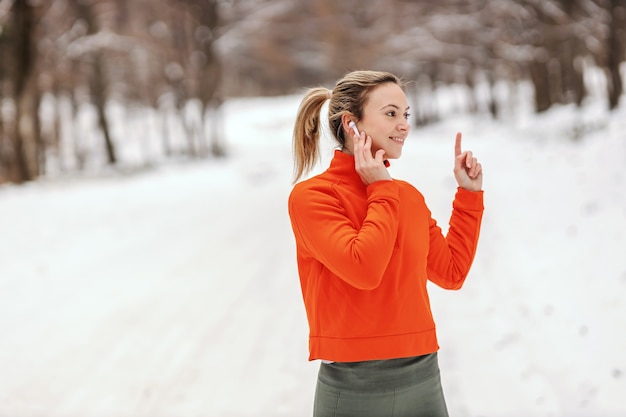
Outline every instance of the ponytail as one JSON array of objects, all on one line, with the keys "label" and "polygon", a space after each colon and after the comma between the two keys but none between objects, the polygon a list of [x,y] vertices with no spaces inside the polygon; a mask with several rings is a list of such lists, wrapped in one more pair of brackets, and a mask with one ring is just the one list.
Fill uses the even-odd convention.
[{"label": "ponytail", "polygon": [[331,91],[323,87],[316,87],[308,90],[301,102],[297,114],[293,135],[293,148],[295,160],[294,175],[294,182],[297,182],[304,174],[308,173],[319,160],[320,117],[320,111],[325,102],[331,96]]}]

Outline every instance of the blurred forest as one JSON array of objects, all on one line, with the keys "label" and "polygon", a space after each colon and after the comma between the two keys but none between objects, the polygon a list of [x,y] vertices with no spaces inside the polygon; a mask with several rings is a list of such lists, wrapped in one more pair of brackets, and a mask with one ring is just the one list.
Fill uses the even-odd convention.
[{"label": "blurred forest", "polygon": [[[373,1],[345,0],[0,0],[0,183],[21,183],[45,175],[52,167],[61,172],[82,172],[95,152],[104,155],[103,167],[122,164],[118,150],[120,143],[139,139],[120,134],[113,113],[148,111],[161,126],[158,140],[160,159],[223,157],[227,151],[220,128],[221,106],[230,97],[294,94],[305,87],[321,84],[329,86],[347,71],[357,69],[389,70],[412,81],[410,93],[419,98],[414,109],[415,124],[422,125],[437,119],[439,113],[432,93],[441,85],[456,84],[465,86],[467,110],[489,112],[497,118],[504,103],[497,99],[496,86],[511,86],[527,81],[533,87],[535,112],[542,112],[557,104],[582,104],[587,94],[583,77],[589,68],[603,71],[607,109],[616,109],[623,91],[626,44],[626,0],[387,0]],[[87,146],[86,130],[98,131],[97,146]],[[86,126],[81,111],[92,115]]]}]

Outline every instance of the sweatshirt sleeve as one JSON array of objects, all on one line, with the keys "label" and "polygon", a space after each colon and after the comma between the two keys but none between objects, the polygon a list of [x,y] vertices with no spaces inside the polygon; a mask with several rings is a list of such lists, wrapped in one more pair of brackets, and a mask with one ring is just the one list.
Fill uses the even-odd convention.
[{"label": "sweatshirt sleeve", "polygon": [[427,263],[429,280],[441,287],[447,289],[460,289],[468,274],[476,252],[484,207],[483,202],[483,191],[473,192],[458,188],[453,204],[453,210],[447,235],[444,237],[440,228],[431,217],[430,222],[430,246]]},{"label": "sweatshirt sleeve", "polygon": [[328,190],[300,187],[295,187],[289,198],[289,213],[297,245],[301,246],[314,258],[320,262],[334,274],[349,284],[359,289],[368,290],[376,288],[380,283],[393,252],[399,224],[399,185],[393,181],[378,181],[367,186],[367,212],[362,224],[356,225],[347,217],[346,212],[340,201],[332,190]]}]

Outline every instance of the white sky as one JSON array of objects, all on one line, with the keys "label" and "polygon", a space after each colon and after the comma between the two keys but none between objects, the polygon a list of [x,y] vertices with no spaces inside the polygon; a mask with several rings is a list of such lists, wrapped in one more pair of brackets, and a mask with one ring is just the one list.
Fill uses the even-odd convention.
[{"label": "white sky", "polygon": [[[165,166],[138,174],[44,180],[23,186],[0,186],[0,417],[33,417],[310,416],[318,362],[307,362],[307,330],[295,262],[295,252],[285,203],[291,187],[291,131],[299,97],[227,101],[225,130],[231,158]],[[459,293],[430,288],[441,347],[440,364],[450,415],[460,417],[609,417],[626,416],[626,192],[626,107],[609,116],[597,102],[578,110],[571,107],[556,108],[538,117],[526,112],[495,122],[485,115],[467,116],[450,111],[444,122],[411,132],[402,160],[392,162],[391,175],[410,181],[422,191],[435,217],[445,229],[455,188],[452,172],[454,135],[462,130],[465,148],[472,149],[484,165],[486,210],[477,257],[465,286]],[[587,132],[582,140],[572,141],[574,126]],[[327,162],[333,146],[325,138],[323,164]],[[129,125],[128,140],[143,135]]]}]

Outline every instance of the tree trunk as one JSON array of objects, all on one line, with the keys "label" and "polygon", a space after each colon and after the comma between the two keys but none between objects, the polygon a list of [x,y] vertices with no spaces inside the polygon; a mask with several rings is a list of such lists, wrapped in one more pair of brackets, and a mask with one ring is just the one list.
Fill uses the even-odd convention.
[{"label": "tree trunk", "polygon": [[549,72],[546,63],[536,60],[530,63],[530,73],[534,89],[535,111],[538,113],[548,110],[552,105],[550,84],[549,79]]},{"label": "tree trunk", "polygon": [[38,108],[36,89],[35,76],[33,69],[36,56],[34,41],[34,7],[26,0],[16,0],[12,7],[14,42],[15,72],[14,83],[15,88],[14,92],[16,111],[13,141],[13,153],[10,163],[9,176],[10,180],[18,183],[34,179],[39,173],[39,167],[37,155],[38,139],[37,140],[38,113],[34,110]]},{"label": "tree trunk", "polygon": [[75,90],[70,96],[71,102],[72,117],[71,124],[71,133],[73,149],[76,162],[76,166],[79,170],[83,170],[86,164],[87,158],[86,152],[82,144],[82,135],[79,133],[82,131],[79,119],[79,104]]},{"label": "tree trunk", "polygon": [[195,132],[193,121],[189,119],[188,112],[189,114],[189,109],[185,107],[185,105],[181,103],[178,108],[178,113],[180,120],[182,128],[183,127],[187,141],[187,153],[190,157],[194,158],[198,158],[198,153],[196,147],[194,130]]},{"label": "tree trunk", "polygon": [[621,75],[619,70],[620,65],[624,58],[626,43],[624,39],[624,27],[626,24],[626,0],[610,0],[609,11],[610,18],[607,51],[607,81],[609,109],[613,110],[618,106],[620,97],[623,91],[623,87]]},{"label": "tree trunk", "polygon": [[577,44],[580,40],[572,37],[564,41],[558,55],[561,84],[561,93],[564,103],[575,103],[580,106],[585,95],[582,70],[581,66],[577,64]]},{"label": "tree trunk", "polygon": [[[583,77],[583,68],[579,61],[584,49],[583,38],[571,32],[571,36],[564,38],[560,36],[558,42],[552,50],[554,56],[558,59],[559,67],[560,90],[559,92],[561,103],[575,103],[580,106],[586,94]],[[568,17],[568,21],[575,22],[579,21],[581,15],[585,14],[580,0],[559,0],[560,6]]]},{"label": "tree trunk", "polygon": [[[5,151],[6,147],[5,142],[7,136],[5,130],[5,126],[3,116],[1,111],[0,113],[0,184],[4,183],[4,182],[8,181],[7,164],[7,160],[5,156]],[[0,95],[1,93],[1,86],[0,88]]]},{"label": "tree trunk", "polygon": [[[198,23],[203,27],[209,28],[210,32],[198,40],[198,47],[204,54],[206,60],[199,72],[199,88],[198,95],[201,101],[201,132],[200,139],[203,149],[206,145],[206,126],[207,120],[210,125],[211,132],[209,136],[210,143],[209,147],[211,155],[218,157],[225,156],[225,151],[219,131],[222,115],[220,109],[222,101],[222,92],[220,88],[222,83],[222,64],[215,48],[215,37],[213,33],[219,24],[220,18],[217,0],[207,0],[196,5],[197,9]],[[206,118],[208,112],[211,116]]]},{"label": "tree trunk", "polygon": [[162,130],[162,140],[163,152],[166,157],[170,157],[173,155],[172,148],[170,142],[170,138],[169,115],[167,109],[164,107],[159,107],[157,110],[157,115],[161,114],[160,115]]},{"label": "tree trunk", "polygon": [[99,52],[95,52],[93,68],[93,71],[91,75],[90,85],[92,100],[96,108],[98,116],[98,124],[102,132],[105,144],[105,147],[108,164],[115,164],[117,160],[115,149],[110,133],[109,124],[106,112],[106,86],[105,75],[103,69],[104,62]]},{"label": "tree trunk", "polygon": [[582,57],[578,55],[574,57],[573,68],[573,72],[572,85],[574,100],[577,106],[581,106],[583,101],[587,94],[584,82],[584,73],[582,61]]},{"label": "tree trunk", "polygon": [[[105,71],[105,61],[102,57],[102,52],[97,50],[92,53],[92,70],[89,76],[89,83],[92,101],[96,109],[98,117],[98,124],[103,134],[108,164],[115,164],[117,161],[115,147],[110,134],[109,123],[106,112],[107,91],[107,83]],[[92,35],[98,33],[98,25],[91,6],[87,0],[74,0],[74,4],[77,11],[78,16],[86,22],[88,35]]]},{"label": "tree trunk", "polygon": [[222,157],[226,155],[225,147],[223,144],[223,134],[222,123],[223,119],[222,110],[222,103],[218,99],[211,102],[208,108],[210,129],[210,154],[216,157]]}]

